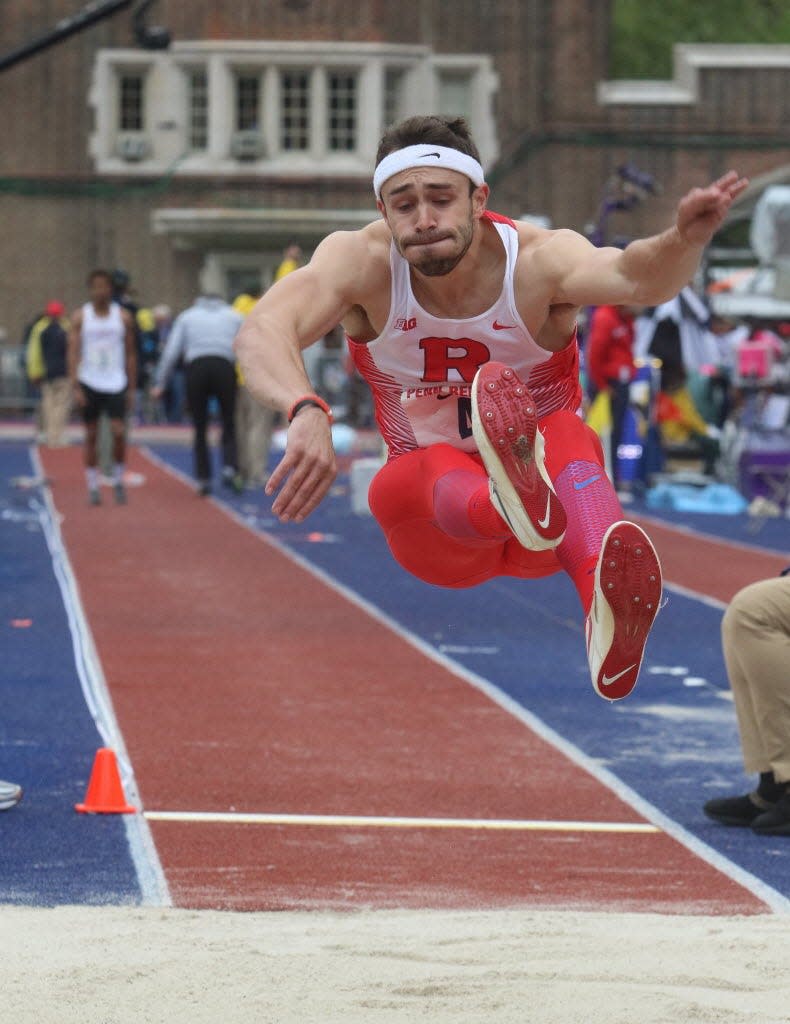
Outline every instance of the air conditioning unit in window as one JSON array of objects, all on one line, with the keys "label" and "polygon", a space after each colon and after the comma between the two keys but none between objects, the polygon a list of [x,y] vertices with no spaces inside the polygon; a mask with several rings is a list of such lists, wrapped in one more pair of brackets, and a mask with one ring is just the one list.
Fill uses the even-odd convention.
[{"label": "air conditioning unit in window", "polygon": [[263,136],[256,130],[240,130],[232,133],[230,149],[232,157],[237,160],[244,161],[258,160],[265,155],[265,146]]},{"label": "air conditioning unit in window", "polygon": [[138,162],[143,160],[149,155],[150,149],[149,139],[143,133],[135,132],[128,132],[117,135],[116,150],[118,156],[125,161],[130,162]]}]

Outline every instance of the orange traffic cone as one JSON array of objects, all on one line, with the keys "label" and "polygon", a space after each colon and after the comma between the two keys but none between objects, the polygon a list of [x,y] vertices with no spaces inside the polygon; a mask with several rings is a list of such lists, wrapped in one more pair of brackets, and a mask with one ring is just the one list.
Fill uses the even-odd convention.
[{"label": "orange traffic cone", "polygon": [[114,751],[108,748],[99,748],[96,754],[86,794],[84,803],[75,804],[75,809],[82,813],[136,813],[136,808],[126,803]]}]

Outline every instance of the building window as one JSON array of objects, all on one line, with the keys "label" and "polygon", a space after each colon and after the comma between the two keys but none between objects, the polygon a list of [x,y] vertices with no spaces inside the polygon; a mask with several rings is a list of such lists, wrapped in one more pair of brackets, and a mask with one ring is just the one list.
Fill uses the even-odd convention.
[{"label": "building window", "polygon": [[208,146],[208,81],[206,72],[202,70],[189,72],[188,79],[188,93],[189,147],[191,151],[205,151]]},{"label": "building window", "polygon": [[386,68],[384,82],[384,101],[383,120],[385,129],[401,120],[401,111],[403,107],[403,92],[406,79],[406,71],[402,68]]},{"label": "building window", "polygon": [[246,131],[257,130],[260,125],[261,95],[261,78],[258,74],[240,73],[236,78],[235,111],[235,128],[239,131]]},{"label": "building window", "polygon": [[440,71],[439,76],[439,112],[443,115],[455,117],[460,116],[469,118],[471,114],[473,92],[472,87],[472,77],[470,73],[465,71]]},{"label": "building window", "polygon": [[483,54],[432,52],[428,46],[401,43],[256,39],[176,40],[167,51],[153,54],[132,47],[99,49],[95,60],[89,96],[94,115],[89,151],[99,173],[126,174],[132,162],[140,175],[153,176],[173,167],[175,175],[225,174],[242,176],[254,172],[283,176],[305,173],[306,165],[317,178],[330,179],[339,173],[360,177],[369,173],[369,145],[385,130],[409,115],[435,111],[439,105],[450,115],[463,114],[469,118],[486,165],[498,154],[495,123],[489,115],[498,82],[492,59]]},{"label": "building window", "polygon": [[349,72],[331,72],[328,77],[328,132],[329,150],[334,151],[354,151],[357,146],[358,124],[358,80],[356,74]]},{"label": "building window", "polygon": [[120,75],[119,82],[119,117],[118,121],[119,129],[124,132],[142,131],[144,127],[144,78],[142,74],[126,72]]},{"label": "building window", "polygon": [[280,124],[280,148],[285,151],[305,151],[309,149],[310,141],[310,77],[307,71],[283,71],[280,77],[281,103]]}]

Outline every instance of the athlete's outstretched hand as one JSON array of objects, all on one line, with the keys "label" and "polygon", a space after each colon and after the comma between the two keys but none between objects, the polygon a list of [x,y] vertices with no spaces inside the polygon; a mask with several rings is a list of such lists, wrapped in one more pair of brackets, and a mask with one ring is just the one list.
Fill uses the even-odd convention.
[{"label": "athlete's outstretched hand", "polygon": [[679,203],[676,222],[678,230],[683,240],[689,244],[703,246],[707,244],[723,222],[733,200],[745,190],[749,183],[748,179],[739,177],[737,172],[731,171],[706,188],[694,188]]},{"label": "athlete's outstretched hand", "polygon": [[288,428],[286,452],[265,485],[265,493],[270,496],[280,490],[272,506],[272,512],[283,522],[293,521],[301,522],[314,510],[326,494],[335,478],[337,471],[329,421],[325,413],[319,408],[307,407],[299,412]]}]

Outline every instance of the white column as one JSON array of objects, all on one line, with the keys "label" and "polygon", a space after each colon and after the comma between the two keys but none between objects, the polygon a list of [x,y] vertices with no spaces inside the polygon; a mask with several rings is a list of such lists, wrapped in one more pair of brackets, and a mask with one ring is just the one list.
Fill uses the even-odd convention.
[{"label": "white column", "polygon": [[233,123],[233,101],[232,80],[229,67],[220,55],[214,55],[209,58],[207,69],[208,91],[208,155],[213,160],[227,160],[229,149],[229,141]]}]

